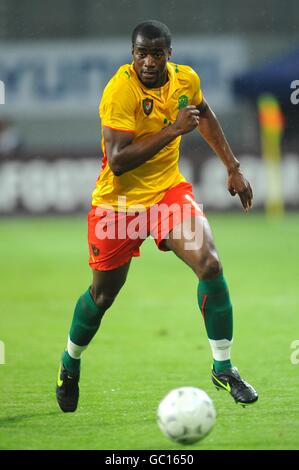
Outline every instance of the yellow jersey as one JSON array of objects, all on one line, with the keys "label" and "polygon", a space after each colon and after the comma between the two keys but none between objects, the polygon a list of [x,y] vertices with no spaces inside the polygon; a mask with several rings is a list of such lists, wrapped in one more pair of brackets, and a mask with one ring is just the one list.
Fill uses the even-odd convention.
[{"label": "yellow jersey", "polygon": [[179,169],[178,163],[181,135],[168,144],[153,157],[141,165],[119,176],[115,176],[108,165],[103,128],[107,127],[126,132],[135,132],[134,142],[156,133],[174,122],[180,109],[188,105],[199,105],[202,100],[202,94],[199,76],[191,67],[168,62],[167,66],[169,79],[165,85],[159,88],[146,88],[139,79],[132,64],[122,65],[104,89],[99,109],[102,127],[102,138],[103,162],[101,171],[92,195],[92,206],[110,206],[115,210],[133,211],[139,209],[141,205],[146,208],[158,202],[163,198],[166,191],[185,180]]}]

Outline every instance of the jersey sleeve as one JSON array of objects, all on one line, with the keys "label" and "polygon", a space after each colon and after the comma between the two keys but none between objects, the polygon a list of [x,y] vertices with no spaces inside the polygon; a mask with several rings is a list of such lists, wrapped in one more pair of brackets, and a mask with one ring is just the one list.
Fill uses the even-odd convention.
[{"label": "jersey sleeve", "polygon": [[193,96],[191,104],[197,106],[202,102],[203,96],[202,90],[201,87],[200,78],[197,73],[193,70],[193,83],[194,87],[193,92]]},{"label": "jersey sleeve", "polygon": [[133,91],[127,82],[109,83],[104,92],[99,108],[102,127],[109,127],[113,129],[134,132],[136,127],[135,120],[136,99]]}]

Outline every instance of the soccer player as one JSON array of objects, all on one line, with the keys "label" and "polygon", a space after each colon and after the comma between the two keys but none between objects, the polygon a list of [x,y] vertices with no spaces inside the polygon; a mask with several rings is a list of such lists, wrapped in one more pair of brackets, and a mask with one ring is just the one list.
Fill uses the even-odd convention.
[{"label": "soccer player", "polygon": [[251,208],[253,195],[250,185],[241,172],[239,162],[235,157],[214,114],[203,95],[197,73],[190,66],[176,64],[169,61],[171,54],[171,35],[167,26],[157,21],[147,21],[136,26],[132,34],[132,63],[121,66],[105,88],[100,105],[100,114],[102,125],[102,146],[104,155],[102,169],[92,196],[92,207],[88,216],[88,237],[90,257],[89,264],[93,271],[93,283],[78,300],[69,333],[67,348],[63,354],[58,376],[56,394],[59,406],[65,412],[76,411],[79,395],[80,357],[98,330],[104,313],[109,309],[126,280],[132,256],[139,256],[139,249],[145,237],[152,234],[159,249],[163,251],[170,250],[193,270],[199,281],[197,294],[199,307],[203,316],[213,357],[212,380],[216,387],[227,390],[235,400],[243,405],[255,402],[258,398],[256,391],[240,377],[238,370],[231,364],[230,353],[233,331],[232,306],[228,288],[207,218],[195,201],[191,186],[180,173],[178,166],[180,140],[182,135],[197,129],[226,167],[228,178],[228,190],[234,197],[237,193],[246,212]]}]

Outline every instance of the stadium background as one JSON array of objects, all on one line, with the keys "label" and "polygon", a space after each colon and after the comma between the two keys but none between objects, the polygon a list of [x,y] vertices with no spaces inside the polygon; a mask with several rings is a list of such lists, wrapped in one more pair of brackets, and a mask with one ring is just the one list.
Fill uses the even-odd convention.
[{"label": "stadium background", "polygon": [[[0,79],[5,85],[5,103],[0,105],[0,205],[1,303],[0,336],[5,352],[0,370],[5,380],[6,400],[0,416],[0,448],[154,448],[178,448],[159,436],[153,417],[156,404],[170,388],[188,383],[197,384],[206,390],[216,402],[219,415],[217,428],[200,448],[298,448],[298,411],[295,407],[298,383],[297,356],[290,362],[291,346],[298,336],[298,283],[299,132],[299,105],[291,103],[291,80],[299,80],[299,68],[287,85],[280,78],[280,69],[291,70],[299,55],[298,1],[252,0],[245,5],[237,0],[136,1],[54,0],[50,2],[0,0]],[[64,343],[74,301],[90,280],[87,261],[85,216],[90,203],[90,195],[101,164],[98,104],[103,87],[118,66],[130,59],[130,32],[138,22],[153,18],[169,24],[173,36],[173,61],[193,66],[200,74],[205,95],[215,111],[254,191],[255,212],[249,215],[238,215],[239,201],[227,194],[225,170],[196,132],[185,137],[182,146],[181,170],[193,184],[197,197],[209,214],[238,310],[235,353],[250,379],[262,391],[260,408],[244,415],[229,406],[229,397],[223,411],[221,399],[212,391],[208,376],[209,354],[201,322],[194,302],[195,282],[191,273],[175,259],[157,252],[149,241],[143,247],[143,257],[131,270],[127,288],[114,305],[99,339],[91,346],[93,357],[87,353],[81,412],[70,418],[74,426],[73,434],[57,412],[52,391],[59,353]],[[257,110],[258,86],[263,80],[265,91],[270,91],[277,85],[277,95],[285,117],[285,127],[282,138],[281,177],[285,214],[277,216],[265,213],[266,183]],[[189,309],[193,314],[182,321],[181,312]],[[189,366],[199,351],[200,355],[195,367]],[[258,82],[249,81],[252,71],[258,78]],[[96,418],[100,400],[101,418]],[[193,334],[200,329],[200,339]],[[148,286],[155,286],[149,295]]]}]

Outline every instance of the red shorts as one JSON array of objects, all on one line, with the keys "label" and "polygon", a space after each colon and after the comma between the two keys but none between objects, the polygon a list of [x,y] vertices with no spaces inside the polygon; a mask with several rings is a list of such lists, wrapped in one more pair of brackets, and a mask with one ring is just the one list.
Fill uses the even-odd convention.
[{"label": "red shorts", "polygon": [[144,240],[150,235],[152,235],[159,249],[163,251],[168,251],[162,243],[175,226],[179,224],[184,220],[194,215],[203,215],[202,211],[195,201],[191,183],[183,182],[167,191],[161,201],[142,212],[129,213],[112,211],[99,206],[100,207],[93,206],[88,214],[88,240],[90,257],[89,264],[92,269],[105,271],[115,269],[127,263],[134,256],[140,256],[140,247]]}]

